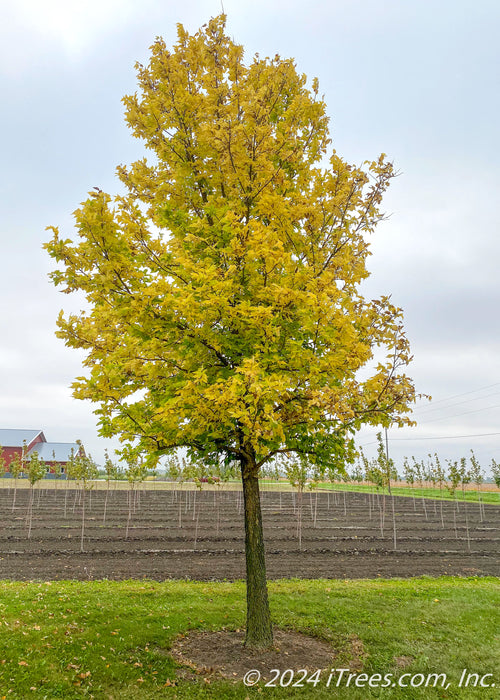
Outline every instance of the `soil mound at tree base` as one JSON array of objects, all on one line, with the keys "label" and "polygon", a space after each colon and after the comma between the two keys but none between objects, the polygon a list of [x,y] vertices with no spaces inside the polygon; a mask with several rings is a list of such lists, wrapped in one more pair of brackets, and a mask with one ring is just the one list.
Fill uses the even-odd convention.
[{"label": "soil mound at tree base", "polygon": [[[226,630],[214,632],[193,632],[178,639],[170,651],[171,656],[183,667],[177,673],[179,678],[196,680],[201,677],[207,682],[212,678],[223,678],[238,682],[242,681],[246,673],[252,670],[260,672],[259,686],[276,678],[276,673],[271,673],[272,669],[279,669],[282,675],[288,668],[293,671],[292,683],[300,680],[300,670],[307,670],[307,676],[321,668],[324,675],[340,665],[353,671],[362,671],[365,654],[361,640],[354,635],[331,643],[293,631],[275,629],[274,634],[274,647],[268,650],[254,650],[244,647],[244,632],[240,630]],[[274,683],[279,686],[279,675]],[[252,677],[256,680],[257,674]]]}]

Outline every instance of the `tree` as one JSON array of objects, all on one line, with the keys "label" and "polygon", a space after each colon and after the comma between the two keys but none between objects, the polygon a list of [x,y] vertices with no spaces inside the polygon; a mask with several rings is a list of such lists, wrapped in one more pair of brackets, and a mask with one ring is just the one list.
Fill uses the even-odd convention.
[{"label": "tree", "polygon": [[494,483],[495,481],[496,487],[500,489],[500,464],[497,462],[492,458],[491,463],[491,467]]},{"label": "tree", "polygon": [[3,449],[1,445],[0,446],[0,478],[3,478],[7,470],[7,465],[6,461],[3,456]]},{"label": "tree", "polygon": [[105,524],[110,487],[110,482],[119,478],[120,470],[119,466],[114,463],[111,459],[106,449],[105,454],[104,468],[106,484],[106,492],[103,513],[103,524]]},{"label": "tree", "polygon": [[460,478],[460,482],[462,489],[462,496],[464,500],[464,508],[466,531],[467,541],[469,552],[470,550],[470,540],[468,523],[467,504],[465,492],[465,487],[471,482],[472,478],[471,471],[467,467],[467,460],[465,456],[460,459],[460,466],[458,470]]},{"label": "tree", "polygon": [[[368,236],[383,217],[379,206],[395,171],[384,155],[360,168],[349,165],[329,147],[328,116],[315,79],[310,90],[291,59],[255,57],[246,65],[242,48],[225,35],[225,16],[221,14],[192,36],[179,26],[177,43],[171,51],[160,37],[154,42],[148,66],[136,64],[140,92],[123,98],[127,124],[153,155],[117,170],[126,193],[113,198],[96,187],[74,215],[79,240],[62,239],[56,227],[45,249],[62,266],[52,273],[52,281],[66,292],[84,292],[88,310],[58,318],[58,334],[68,346],[85,350],[87,375],[73,383],[75,397],[96,402],[102,436],[119,435],[152,462],[180,447],[216,468],[221,461],[238,461],[243,485],[247,584],[247,646],[266,647],[272,643],[258,479],[260,468],[278,454],[303,456],[322,469],[342,455],[360,425],[406,425],[416,390],[404,370],[412,358],[402,324],[402,312],[386,297],[366,301],[357,288],[367,275]],[[361,379],[360,369],[371,368]]]},{"label": "tree", "polygon": [[128,492],[128,514],[126,528],[126,539],[128,539],[129,531],[133,512],[135,513],[137,506],[137,497],[136,486],[144,481],[147,475],[147,466],[141,456],[134,450],[130,448],[124,451],[123,455],[125,462],[124,474],[129,484],[130,488]]},{"label": "tree", "polygon": [[285,470],[286,476],[291,486],[297,490],[297,503],[295,511],[297,515],[297,536],[299,543],[299,549],[302,549],[302,520],[303,492],[307,486],[315,487],[317,483],[311,473],[310,465],[304,457],[300,456],[287,460],[285,464]]},{"label": "tree", "polygon": [[56,461],[55,457],[55,453],[53,450],[52,457],[53,455],[53,460],[51,465],[51,469],[54,475],[56,490],[58,481],[62,476],[63,472],[63,468],[62,464]]},{"label": "tree", "polygon": [[462,494],[464,501],[466,500],[465,491],[465,487],[471,482],[472,478],[471,471],[467,467],[467,458],[463,456],[460,460],[460,465],[458,471],[459,471],[461,488],[462,488]]},{"label": "tree", "polygon": [[423,508],[425,515],[426,520],[428,520],[427,508],[426,507],[424,489],[424,481],[426,477],[426,471],[424,461],[418,462],[413,455],[411,458],[413,462],[413,468],[415,475],[416,479],[420,485],[421,491],[421,499]]},{"label": "tree", "polygon": [[25,460],[25,469],[30,485],[30,495],[26,520],[28,527],[28,539],[32,538],[31,537],[33,513],[34,489],[37,482],[43,479],[47,472],[47,466],[43,459],[39,457],[38,452],[34,451]]},{"label": "tree", "polygon": [[[381,535],[383,538],[384,534],[385,514],[385,492],[383,496],[383,508],[380,502],[379,488],[383,491],[386,479],[386,475],[384,469],[382,469],[377,459],[374,459],[370,461],[366,460],[366,470],[365,477],[367,481],[375,486],[377,497],[377,504],[379,508],[379,519]],[[371,517],[371,508],[370,510],[370,519]]]},{"label": "tree", "polygon": [[[88,457],[81,449],[75,456],[72,450],[67,466],[68,477],[76,480],[80,483],[82,508],[81,515],[81,524],[80,551],[84,553],[85,531],[86,501],[86,493],[92,489],[94,485],[92,482],[98,478],[98,467],[89,453]],[[77,443],[81,446],[81,442],[77,439]]]},{"label": "tree", "polygon": [[17,488],[17,481],[19,477],[23,472],[23,464],[21,459],[21,455],[16,451],[9,465],[9,471],[11,476],[14,480],[14,490],[12,506],[12,512],[14,512],[16,502]]},{"label": "tree", "polygon": [[377,435],[377,457],[376,461],[383,476],[383,486],[387,486],[389,495],[392,495],[391,488],[391,479],[393,476],[395,469],[394,461],[390,458],[389,458],[383,442],[381,431]]},{"label": "tree", "polygon": [[449,469],[448,474],[448,478],[449,484],[448,489],[451,495],[456,499],[456,489],[460,483],[461,479],[460,471],[458,465],[458,461],[447,460],[448,465]]},{"label": "tree", "polygon": [[443,488],[446,484],[446,475],[445,471],[442,466],[437,453],[434,453],[435,461],[435,468],[434,477],[436,482],[439,486],[440,494],[440,513],[442,526],[444,530],[443,502],[442,494]]},{"label": "tree", "polygon": [[[394,496],[391,490],[391,480],[396,472],[396,479],[397,477],[397,472],[393,460],[388,456],[387,441],[385,447],[384,445],[381,432],[377,432],[377,439],[378,444],[377,449],[377,463],[383,478],[383,487],[387,486],[391,501],[393,528],[393,534],[394,550],[397,550],[397,535]],[[385,492],[383,492],[383,512],[385,518]]]},{"label": "tree", "polygon": [[364,471],[362,466],[359,461],[356,461],[355,465],[353,467],[350,477],[352,481],[356,481],[359,485],[364,479]]},{"label": "tree", "polygon": [[405,456],[403,460],[403,473],[406,484],[409,485],[412,492],[414,510],[416,510],[416,505],[415,496],[413,490],[416,475],[415,472],[415,468],[411,466],[407,457]]},{"label": "tree", "polygon": [[456,514],[459,509],[456,490],[461,480],[460,471],[458,465],[458,461],[454,461],[447,459],[448,467],[448,490],[450,494],[454,499],[455,506],[453,513],[455,536],[458,540],[458,534],[456,522]]},{"label": "tree", "polygon": [[472,449],[470,450],[471,454],[470,461],[471,465],[470,472],[471,480],[475,483],[478,499],[480,518],[481,523],[484,519],[484,507],[482,503],[480,487],[484,480],[484,474],[479,462],[476,457]]}]

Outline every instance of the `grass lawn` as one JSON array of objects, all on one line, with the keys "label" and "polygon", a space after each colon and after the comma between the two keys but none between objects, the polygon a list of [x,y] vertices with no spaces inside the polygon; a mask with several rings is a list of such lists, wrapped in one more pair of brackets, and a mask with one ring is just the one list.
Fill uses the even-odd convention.
[{"label": "grass lawn", "polygon": [[[500,696],[500,580],[445,578],[434,579],[333,581],[327,580],[271,582],[269,588],[275,626],[300,631],[342,646],[351,635],[358,635],[364,649],[364,674],[393,674],[396,681],[404,674],[413,674],[447,673],[448,688],[361,687],[332,687],[326,688],[327,674],[322,675],[319,684],[295,688],[244,687],[241,677],[234,682],[210,680],[193,673],[193,679],[176,680],[176,666],[167,652],[176,637],[193,629],[214,630],[243,628],[245,615],[245,583],[154,582],[149,580],[118,582],[0,582],[0,698],[104,698],[142,700],[157,698],[257,698],[261,697],[368,698],[481,698],[489,700]],[[496,681],[497,688],[458,688],[463,669],[470,673],[495,675],[484,680],[489,685]],[[396,658],[404,658],[409,665],[403,669],[397,666]],[[335,668],[341,668],[348,660],[339,659]],[[314,669],[314,658],[303,661]]]}]

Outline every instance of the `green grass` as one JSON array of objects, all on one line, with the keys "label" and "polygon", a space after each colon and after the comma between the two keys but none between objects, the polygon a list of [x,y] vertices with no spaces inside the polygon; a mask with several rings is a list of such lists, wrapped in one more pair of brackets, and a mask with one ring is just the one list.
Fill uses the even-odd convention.
[{"label": "green grass", "polygon": [[[293,629],[337,643],[354,634],[362,640],[366,655],[364,671],[368,674],[447,673],[450,689],[350,688],[326,688],[324,684],[295,689],[245,688],[242,683],[196,680],[176,680],[176,666],[167,653],[175,637],[192,629],[237,629],[244,625],[245,593],[244,583],[154,582],[148,580],[120,582],[0,582],[0,698],[107,698],[137,700],[168,698],[256,698],[260,697],[369,698],[482,698],[488,700],[498,697],[498,689],[460,689],[456,687],[463,669],[480,674],[496,673],[495,681],[500,688],[498,661],[500,657],[500,580],[444,578],[435,579],[278,581],[269,584],[273,621],[279,627]],[[413,657],[412,665],[402,671],[396,670],[394,657]],[[314,658],[304,660],[314,666]]]}]

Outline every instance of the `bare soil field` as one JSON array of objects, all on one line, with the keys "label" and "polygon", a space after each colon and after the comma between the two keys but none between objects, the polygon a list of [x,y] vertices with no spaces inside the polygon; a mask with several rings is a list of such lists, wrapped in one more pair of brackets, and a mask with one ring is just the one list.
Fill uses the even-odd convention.
[{"label": "bare soil field", "polygon": [[[220,490],[148,490],[133,492],[118,490],[85,492],[85,528],[82,552],[81,531],[84,502],[78,489],[35,489],[31,536],[28,540],[27,521],[29,489],[19,489],[13,502],[14,490],[5,488],[0,491],[0,579],[24,580],[149,578],[154,579],[232,580],[245,578],[244,533],[241,492]],[[263,491],[262,502],[269,578],[362,578],[454,575],[459,576],[500,576],[500,506],[468,504],[407,498],[354,493],[309,492],[303,494],[301,507],[296,493]]]}]

